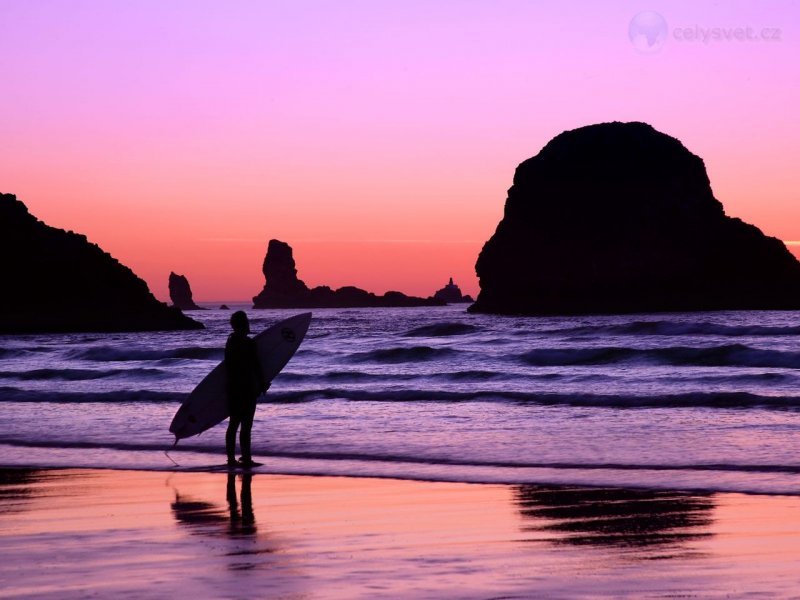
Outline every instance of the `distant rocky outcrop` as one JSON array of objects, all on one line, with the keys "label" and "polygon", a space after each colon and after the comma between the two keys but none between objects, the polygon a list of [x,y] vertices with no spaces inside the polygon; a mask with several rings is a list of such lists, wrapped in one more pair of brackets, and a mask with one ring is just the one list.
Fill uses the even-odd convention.
[{"label": "distant rocky outcrop", "polygon": [[519,164],[505,206],[505,213],[492,238],[484,245],[476,265],[481,290],[470,311],[513,314],[564,314],[737,309],[800,309],[800,264],[779,239],[765,236],[758,228],[725,215],[722,205],[713,195],[703,161],[676,140],[643,123],[612,123],[592,125],[563,133],[551,140],[536,156]]},{"label": "distant rocky outcrop", "polygon": [[111,256],[81,235],[48,226],[30,214],[26,206],[11,194],[0,194],[0,279],[3,283],[3,292],[0,296],[0,333],[59,332],[97,332],[196,329],[204,326],[182,314],[179,309],[167,306],[152,295],[145,282]]},{"label": "distant rocky outcrop", "polygon": [[169,292],[173,305],[183,310],[206,310],[194,303],[191,288],[187,278],[183,275],[179,275],[171,272],[169,276]]},{"label": "distant rocky outcrop", "polygon": [[219,308],[221,310],[230,310],[228,306],[225,304],[221,304]]},{"label": "distant rocky outcrop", "polygon": [[471,303],[475,301],[468,295],[463,295],[458,285],[455,284],[451,276],[448,283],[442,288],[434,293],[433,298],[440,300],[446,303]]},{"label": "distant rocky outcrop", "polygon": [[253,298],[254,308],[325,308],[442,306],[444,302],[430,298],[425,299],[406,295],[396,291],[390,291],[381,296],[353,286],[347,286],[334,290],[327,286],[310,288],[298,278],[292,248],[284,242],[274,239],[269,242],[266,256],[263,265],[263,272],[266,282],[262,291]]}]

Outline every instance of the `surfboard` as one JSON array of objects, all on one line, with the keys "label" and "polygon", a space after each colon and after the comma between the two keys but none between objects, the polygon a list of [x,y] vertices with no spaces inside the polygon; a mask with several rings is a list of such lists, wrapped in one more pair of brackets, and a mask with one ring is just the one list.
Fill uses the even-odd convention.
[{"label": "surfboard", "polygon": [[[168,430],[175,435],[176,441],[199,434],[220,423],[229,416],[226,388],[226,376],[224,360],[212,370],[195,388],[177,411]],[[297,315],[282,321],[263,331],[253,338],[256,343],[258,357],[266,381],[271,381],[285,366],[295,353],[304,338],[311,321],[312,312]]]}]

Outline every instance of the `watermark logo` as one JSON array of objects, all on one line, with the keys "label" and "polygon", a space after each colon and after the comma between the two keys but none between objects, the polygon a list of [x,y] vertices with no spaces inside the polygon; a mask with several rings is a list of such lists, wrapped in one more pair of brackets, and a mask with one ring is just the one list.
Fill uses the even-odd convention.
[{"label": "watermark logo", "polygon": [[699,25],[668,27],[666,21],[662,15],[653,11],[646,11],[636,14],[631,20],[628,27],[628,35],[631,43],[638,52],[645,54],[653,54],[661,51],[668,38],[673,40],[669,43],[701,43],[707,45],[712,43],[727,42],[782,42],[782,29],[775,27],[737,26],[729,27]]},{"label": "watermark logo", "polygon": [[628,29],[628,35],[631,42],[634,47],[638,52],[646,54],[651,54],[659,52],[662,48],[668,36],[668,27],[666,21],[659,13],[651,11],[637,13],[631,20]]}]

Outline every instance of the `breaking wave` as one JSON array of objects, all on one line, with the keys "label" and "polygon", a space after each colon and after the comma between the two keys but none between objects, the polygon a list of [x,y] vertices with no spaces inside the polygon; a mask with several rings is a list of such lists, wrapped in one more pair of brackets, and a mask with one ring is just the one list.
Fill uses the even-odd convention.
[{"label": "breaking wave", "polygon": [[128,390],[105,392],[67,392],[44,390],[25,390],[12,387],[0,387],[0,405],[4,402],[70,403],[124,403],[128,402],[149,403],[162,403],[166,402],[179,403],[185,400],[188,395],[187,393],[154,391],[148,390]]},{"label": "breaking wave", "polygon": [[286,403],[336,399],[354,401],[391,402],[467,402],[471,401],[502,402],[543,405],[560,405],[615,408],[688,408],[695,407],[718,408],[742,408],[755,407],[789,409],[800,409],[800,396],[766,396],[742,392],[710,392],[647,396],[631,395],[537,393],[517,391],[453,391],[438,389],[409,389],[373,390],[338,388],[323,388],[323,389],[271,392],[266,397],[267,403]]},{"label": "breaking wave", "polygon": [[[508,469],[604,470],[631,471],[684,471],[746,473],[800,474],[800,464],[713,462],[694,463],[690,462],[613,462],[485,460],[436,455],[425,455],[328,451],[287,451],[264,449],[260,454],[268,458],[280,458],[368,463],[396,463],[472,467],[492,467]],[[21,438],[0,436],[0,445],[33,448],[102,449],[137,451],[163,451],[168,444],[145,441],[139,443],[128,443],[116,441],[52,440],[29,440]],[[218,456],[220,452],[218,447],[199,443],[197,438],[182,441],[172,453],[188,452]],[[199,467],[181,469],[185,471],[213,469],[216,465],[204,465]],[[167,466],[160,470],[173,470]],[[255,450],[262,450],[256,445]]]},{"label": "breaking wave", "polygon": [[11,379],[23,381],[50,380],[79,381],[113,378],[162,378],[175,377],[176,375],[165,370],[154,368],[135,368],[131,369],[114,369],[102,370],[80,369],[37,369],[25,371],[0,371],[0,379]]},{"label": "breaking wave", "polygon": [[421,362],[454,355],[458,351],[448,348],[435,348],[427,346],[416,346],[412,347],[401,347],[382,349],[351,354],[348,358],[354,362],[367,362],[388,363]]},{"label": "breaking wave", "polygon": [[758,367],[775,368],[800,368],[800,352],[788,352],[759,349],[740,344],[709,347],[673,347],[640,349],[621,347],[535,349],[524,354],[520,358],[524,363],[533,366],[587,365],[599,365],[615,363],[633,363],[637,362],[672,365],[689,366],[693,365],[700,366]]},{"label": "breaking wave", "polygon": [[[343,387],[327,387],[317,389],[270,391],[261,402],[268,404],[310,402],[324,400],[341,400],[359,402],[508,402],[520,404],[578,406],[608,408],[749,408],[800,409],[800,396],[770,396],[741,392],[710,392],[644,396],[637,395],[537,393],[533,392],[480,390],[468,391],[453,391],[445,389],[359,389]],[[0,402],[81,403],[120,403],[129,402],[152,403],[179,403],[187,399],[188,393],[137,390],[86,393],[31,390],[23,390],[11,387],[0,387]]]},{"label": "breaking wave", "polygon": [[102,362],[147,361],[169,359],[220,360],[224,357],[224,349],[217,347],[207,347],[193,346],[162,350],[146,348],[124,348],[109,346],[99,346],[76,351],[70,354],[70,358],[82,360]]},{"label": "breaking wave", "polygon": [[619,335],[687,336],[701,336],[706,335],[740,337],[753,336],[789,336],[800,335],[800,326],[784,327],[746,325],[738,326],[704,322],[694,323],[690,322],[660,321],[634,321],[629,323],[609,325],[583,326],[563,329],[547,330],[550,332],[562,334]]}]

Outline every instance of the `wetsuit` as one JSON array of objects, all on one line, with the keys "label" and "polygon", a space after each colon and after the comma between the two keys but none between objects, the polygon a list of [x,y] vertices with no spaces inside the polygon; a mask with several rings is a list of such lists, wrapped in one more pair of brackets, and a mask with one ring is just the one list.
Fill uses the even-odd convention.
[{"label": "wetsuit", "polygon": [[226,384],[230,415],[229,425],[226,434],[226,451],[229,463],[235,461],[235,442],[237,430],[241,424],[240,444],[243,461],[251,461],[251,432],[258,395],[265,390],[266,385],[257,355],[256,343],[245,334],[234,332],[228,338],[225,349]]}]

